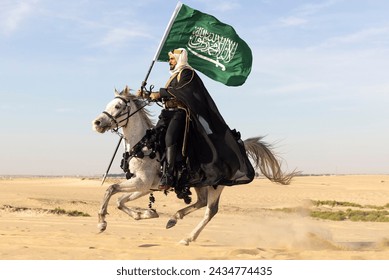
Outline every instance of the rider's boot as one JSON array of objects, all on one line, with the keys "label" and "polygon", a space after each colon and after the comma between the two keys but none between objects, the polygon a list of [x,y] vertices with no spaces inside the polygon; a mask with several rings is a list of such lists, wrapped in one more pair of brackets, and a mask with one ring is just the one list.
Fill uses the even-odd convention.
[{"label": "rider's boot", "polygon": [[173,188],[174,182],[174,169],[177,151],[177,145],[175,144],[168,147],[167,146],[166,153],[166,165],[164,169],[164,173],[162,175],[159,186],[159,190],[168,190],[172,188]]}]

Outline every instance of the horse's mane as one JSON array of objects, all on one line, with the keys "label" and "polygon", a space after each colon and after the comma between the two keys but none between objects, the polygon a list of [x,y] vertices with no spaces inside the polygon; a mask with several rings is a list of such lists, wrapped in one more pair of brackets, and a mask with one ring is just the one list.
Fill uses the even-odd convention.
[{"label": "horse's mane", "polygon": [[[141,117],[146,123],[148,127],[152,127],[155,125],[153,120],[152,119],[152,113],[145,107],[141,108],[138,113],[142,116]],[[138,109],[145,105],[145,101],[144,100],[132,94],[127,94],[128,100],[129,100],[135,104],[136,109]]]},{"label": "horse's mane", "polygon": [[130,93],[130,91],[128,87],[126,87],[120,94],[120,95],[124,95],[129,101],[134,103],[137,110],[142,107],[144,108],[139,110],[137,114],[140,114],[142,119],[145,121],[148,127],[151,127],[155,125],[153,120],[152,119],[152,115],[150,111],[150,110],[143,106],[145,105],[145,100],[135,95]]}]

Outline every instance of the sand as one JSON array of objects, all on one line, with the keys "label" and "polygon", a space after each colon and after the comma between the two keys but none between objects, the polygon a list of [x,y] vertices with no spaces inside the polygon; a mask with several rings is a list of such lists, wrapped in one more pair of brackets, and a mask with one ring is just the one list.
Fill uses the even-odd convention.
[{"label": "sand", "polygon": [[[205,211],[199,210],[178,221],[177,225],[169,230],[165,228],[168,218],[186,205],[171,192],[166,196],[160,192],[153,193],[156,199],[154,206],[161,217],[155,219],[135,221],[115,207],[117,195],[110,201],[107,230],[99,235],[97,228],[97,214],[99,206],[109,182],[101,188],[99,179],[81,178],[17,178],[1,177],[0,182],[0,260],[210,260],[389,260],[389,222],[334,221],[314,218],[310,216],[310,211],[319,209],[311,201],[330,200],[356,203],[361,205],[382,206],[389,203],[389,175],[341,175],[336,176],[306,176],[296,177],[290,186],[283,186],[274,184],[265,179],[255,179],[251,184],[226,188],[222,193],[219,212],[199,236],[197,240],[186,247],[178,243],[197,225]],[[86,213],[89,217],[61,215],[49,212],[55,208]],[[149,197],[144,197],[128,204],[134,206],[147,208]],[[328,205],[323,205],[320,210],[337,210]]]}]

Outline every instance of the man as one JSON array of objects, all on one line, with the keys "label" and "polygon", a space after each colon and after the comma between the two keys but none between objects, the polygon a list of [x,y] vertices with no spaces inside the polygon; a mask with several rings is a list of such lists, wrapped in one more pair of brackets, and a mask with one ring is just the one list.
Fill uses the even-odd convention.
[{"label": "man", "polygon": [[164,142],[166,149],[166,163],[160,183],[160,190],[167,190],[174,186],[175,179],[175,168],[177,160],[182,160],[187,158],[191,173],[191,178],[186,182],[181,182],[187,186],[224,185],[244,184],[251,182],[254,177],[255,172],[247,157],[243,144],[238,133],[231,131],[225,122],[199,76],[188,63],[188,55],[186,49],[180,48],[168,52],[171,78],[167,81],[165,88],[161,88],[159,92],[150,93],[150,98],[154,100],[163,100],[165,107],[161,113],[156,127],[165,126]]}]

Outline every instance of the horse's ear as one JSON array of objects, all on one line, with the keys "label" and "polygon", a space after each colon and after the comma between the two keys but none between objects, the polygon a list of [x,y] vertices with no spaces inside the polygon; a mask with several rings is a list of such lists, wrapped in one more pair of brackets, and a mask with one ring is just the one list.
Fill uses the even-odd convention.
[{"label": "horse's ear", "polygon": [[128,96],[130,93],[130,88],[128,86],[127,84],[124,90],[125,95]]},{"label": "horse's ear", "polygon": [[120,94],[116,88],[115,87],[114,91],[115,96],[121,95]]}]

